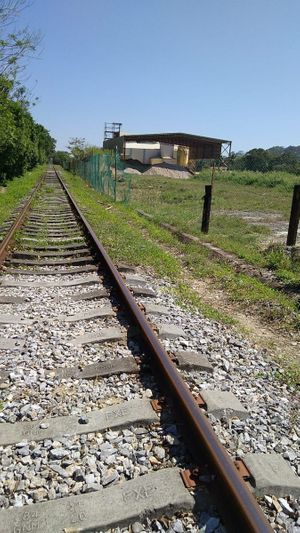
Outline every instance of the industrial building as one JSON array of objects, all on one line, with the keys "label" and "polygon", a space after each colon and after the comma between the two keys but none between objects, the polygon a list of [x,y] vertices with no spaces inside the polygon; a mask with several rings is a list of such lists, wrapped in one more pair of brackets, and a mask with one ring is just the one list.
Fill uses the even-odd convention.
[{"label": "industrial building", "polygon": [[143,134],[122,134],[120,130],[121,123],[114,123],[110,124],[106,124],[103,148],[117,150],[124,160],[135,160],[147,165],[155,165],[163,163],[176,164],[183,166],[187,166],[189,161],[202,159],[219,160],[230,155],[231,147],[231,141],[227,140],[200,136],[184,133],[165,133]]}]

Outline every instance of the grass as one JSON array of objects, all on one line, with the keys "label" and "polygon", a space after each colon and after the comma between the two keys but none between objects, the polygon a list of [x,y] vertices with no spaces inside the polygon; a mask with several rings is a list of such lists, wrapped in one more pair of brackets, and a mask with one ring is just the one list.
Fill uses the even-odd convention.
[{"label": "grass", "polygon": [[63,174],[69,187],[92,226],[105,247],[107,247],[111,256],[114,261],[127,261],[133,264],[145,264],[154,270],[160,275],[175,279],[180,273],[180,269],[176,259],[167,253],[154,243],[155,238],[164,233],[169,238],[167,232],[158,228],[154,224],[150,231],[150,236],[152,232],[153,241],[144,238],[143,231],[145,224],[136,214],[121,204],[111,205],[110,200],[92,189],[80,178],[65,172]]},{"label": "grass", "polygon": [[[184,244],[167,231],[152,222],[142,218],[136,214],[136,210],[121,203],[111,203],[110,199],[91,189],[86,182],[79,177],[63,171],[63,176],[71,192],[101,241],[114,261],[123,261],[147,267],[158,276],[170,279],[173,283],[172,292],[180,306],[199,310],[208,318],[229,324],[237,323],[230,314],[218,309],[218,304],[207,305],[192,286],[192,282],[205,278],[213,281],[213,285],[222,289],[226,296],[240,307],[252,310],[255,315],[259,312],[263,320],[277,328],[295,330],[299,329],[299,315],[295,302],[283,294],[246,275],[235,273],[230,266],[213,260],[207,251],[194,244]],[[299,368],[297,364],[287,364],[283,362],[284,370],[278,374],[278,378],[293,386],[297,382],[299,375]]]},{"label": "grass", "polygon": [[13,211],[19,204],[26,195],[28,195],[40,176],[42,175],[45,169],[45,165],[41,165],[30,171],[25,173],[24,176],[16,178],[8,182],[6,187],[0,187],[0,225],[4,223],[10,216]]},{"label": "grass", "polygon": [[282,183],[270,173],[266,175],[246,172],[240,174],[234,173],[219,172],[216,176],[213,196],[211,221],[209,235],[201,234],[201,221],[204,189],[204,185],[210,182],[210,171],[206,171],[187,180],[177,180],[156,176],[132,176],[132,186],[131,207],[141,209],[153,215],[158,222],[166,222],[175,226],[182,231],[192,233],[204,241],[208,241],[256,266],[274,269],[277,275],[287,282],[299,283],[300,277],[300,265],[292,262],[286,254],[282,245],[267,245],[266,241],[272,241],[272,236],[269,228],[261,224],[249,224],[238,212],[244,211],[254,213],[266,212],[270,214],[279,214],[284,221],[288,221],[291,203],[291,191],[294,183],[300,182],[300,177],[289,175],[282,176]]},{"label": "grass", "polygon": [[48,185],[43,189],[44,193],[50,194],[54,192],[55,189],[54,188],[52,185]]},{"label": "grass", "polygon": [[[274,324],[279,328],[297,330],[300,324],[299,315],[295,301],[289,298],[284,294],[272,289],[255,279],[245,275],[235,273],[229,265],[212,260],[208,251],[200,249],[198,245],[180,243],[178,239],[162,228],[137,215],[135,210],[120,203],[114,204],[110,203],[110,199],[93,190],[80,178],[65,172],[63,174],[71,190],[100,239],[107,248],[114,261],[125,261],[150,267],[159,276],[169,278],[177,284],[176,295],[179,300],[200,309],[206,316],[229,323],[233,320],[226,314],[211,306],[206,306],[193,290],[189,290],[182,273],[182,266],[186,267],[195,280],[203,278],[208,278],[213,281],[216,287],[225,290],[228,297],[245,309],[253,308],[255,313],[259,312],[261,316],[266,322]],[[169,180],[171,189],[174,181]]]},{"label": "grass", "polygon": [[[265,173],[261,172],[247,171],[233,170],[231,171],[216,171],[215,177],[217,181],[229,182],[242,185],[250,185],[254,187],[272,189],[283,192],[292,192],[294,185],[299,184],[300,180],[300,176],[294,175],[290,173],[281,171],[274,171]],[[210,169],[205,169],[198,174],[201,180],[203,178],[209,179],[211,174]]]},{"label": "grass", "polygon": [[185,308],[191,310],[199,310],[208,318],[222,322],[228,324],[236,324],[236,322],[233,318],[226,314],[214,308],[203,302],[199,295],[195,291],[190,288],[188,284],[183,281],[176,283],[174,291],[174,295],[176,300],[182,308]]},{"label": "grass", "polygon": [[[285,384],[296,389],[300,390],[300,365],[295,362],[286,362],[285,367],[276,372],[276,377],[280,383]],[[299,412],[298,415],[299,417]]]},{"label": "grass", "polygon": [[232,302],[237,302],[240,308],[248,311],[252,309],[254,314],[259,314],[262,319],[267,323],[276,324],[277,328],[296,330],[300,329],[300,318],[296,302],[284,294],[271,288],[254,278],[241,273],[236,273],[228,264],[214,261],[207,250],[199,249],[199,245],[178,243],[177,247],[183,255],[185,264],[196,279],[201,279],[205,278],[213,281],[215,287],[224,291]]},{"label": "grass", "polygon": [[[48,233],[47,229],[43,225],[36,233],[32,238],[38,242],[39,246],[50,246],[55,245],[63,247],[63,246],[72,242],[76,243],[81,241],[83,239],[80,237],[72,237],[72,240],[67,239],[62,237],[60,240],[56,240],[56,238],[52,238]],[[49,194],[53,193],[54,189],[53,185],[46,185],[41,188],[36,194],[32,204],[33,207],[39,207],[40,201],[44,199]],[[30,246],[29,241],[23,241],[21,237],[26,237],[21,230],[16,233],[15,240],[20,248],[26,249]],[[59,228],[64,228],[66,224],[61,223]],[[51,217],[46,215],[46,220]]]},{"label": "grass", "polygon": [[200,310],[205,316],[228,323],[234,322],[230,316],[203,303],[194,291],[190,290],[185,282],[182,272],[182,265],[179,257],[168,251],[168,247],[174,250],[178,242],[169,232],[146,220],[137,215],[135,211],[121,203],[111,204],[110,199],[93,190],[79,177],[63,171],[63,176],[70,190],[99,238],[108,251],[114,262],[123,261],[138,265],[144,265],[160,277],[167,278],[173,282],[175,287],[174,295],[177,301],[185,306]]},{"label": "grass", "polygon": [[[77,238],[70,240],[63,239],[58,241],[47,236],[43,233],[33,237],[32,237],[34,244],[38,244],[38,246],[43,247],[52,246],[56,246],[63,249],[67,245],[71,243],[76,244],[82,242],[81,239]],[[31,247],[31,240],[23,240],[24,236],[21,230],[14,239],[14,241],[20,249],[27,250]]]}]

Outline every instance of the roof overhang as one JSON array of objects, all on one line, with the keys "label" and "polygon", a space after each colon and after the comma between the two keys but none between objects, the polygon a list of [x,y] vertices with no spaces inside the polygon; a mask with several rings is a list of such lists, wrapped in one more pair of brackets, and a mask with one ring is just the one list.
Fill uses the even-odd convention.
[{"label": "roof overhang", "polygon": [[177,132],[175,133],[165,133],[143,134],[128,134],[121,136],[127,141],[146,142],[162,142],[170,144],[176,144],[188,146],[188,145],[196,143],[206,143],[219,144],[228,143],[232,141],[221,139],[213,138],[184,133]]}]

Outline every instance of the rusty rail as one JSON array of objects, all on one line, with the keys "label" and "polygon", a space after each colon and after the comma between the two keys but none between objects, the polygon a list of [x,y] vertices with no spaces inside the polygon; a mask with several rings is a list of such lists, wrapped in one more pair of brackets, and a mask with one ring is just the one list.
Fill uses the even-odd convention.
[{"label": "rusty rail", "polygon": [[235,533],[269,533],[273,531],[260,507],[244,481],[238,472],[232,460],[218,439],[206,416],[200,409],[190,391],[167,354],[143,313],[138,306],[135,300],[106,251],[88,222],[80,210],[71,194],[56,170],[57,176],[74,210],[77,214],[102,263],[113,279],[116,286],[131,315],[140,330],[148,352],[159,371],[159,376],[170,393],[177,408],[177,414],[182,421],[192,447],[193,454],[198,464],[207,461],[215,477],[213,484],[213,495],[217,497],[218,506],[225,520],[227,527]]},{"label": "rusty rail", "polygon": [[8,247],[11,243],[17,230],[21,227],[22,223],[23,223],[29,209],[30,209],[32,202],[44,179],[44,173],[38,180],[29,197],[26,203],[16,219],[12,224],[10,228],[5,237],[0,244],[0,266],[3,262],[8,252]]},{"label": "rusty rail", "polygon": [[[126,304],[134,320],[139,327],[148,352],[152,357],[152,361],[159,370],[159,376],[170,393],[177,408],[176,412],[184,425],[197,465],[207,461],[215,477],[212,487],[213,495],[217,497],[218,506],[230,531],[237,533],[269,533],[273,531],[261,509],[240,475],[229,455],[219,441],[208,420],[199,407],[187,386],[183,380],[151,327],[106,251],[77,205],[57,171],[57,176],[71,204],[86,232],[103,265],[113,279],[122,298]],[[9,245],[16,231],[20,227],[43,180],[43,175],[34,188],[23,209],[0,245],[0,264],[4,259]]]}]

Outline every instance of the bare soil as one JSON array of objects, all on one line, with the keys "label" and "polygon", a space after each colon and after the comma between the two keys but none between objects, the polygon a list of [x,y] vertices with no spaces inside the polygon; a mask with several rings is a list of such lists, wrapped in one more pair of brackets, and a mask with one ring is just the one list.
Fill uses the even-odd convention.
[{"label": "bare soil", "polygon": [[300,342],[298,334],[291,332],[284,334],[267,326],[260,321],[259,314],[255,316],[251,313],[247,313],[241,310],[238,305],[229,300],[227,296],[223,291],[215,289],[212,283],[206,280],[195,280],[189,276],[188,272],[185,273],[189,278],[189,283],[201,298],[204,302],[222,311],[236,320],[238,324],[237,329],[241,329],[249,339],[254,346],[264,349],[276,360],[281,361],[287,359],[291,362],[294,361],[300,362]]},{"label": "bare soil", "polygon": [[284,219],[281,213],[274,213],[258,211],[243,211],[237,210],[231,211],[223,210],[218,213],[228,216],[236,217],[244,219],[247,223],[255,225],[259,225],[267,227],[271,233],[269,237],[262,242],[266,243],[285,243],[287,235],[289,222]]}]

